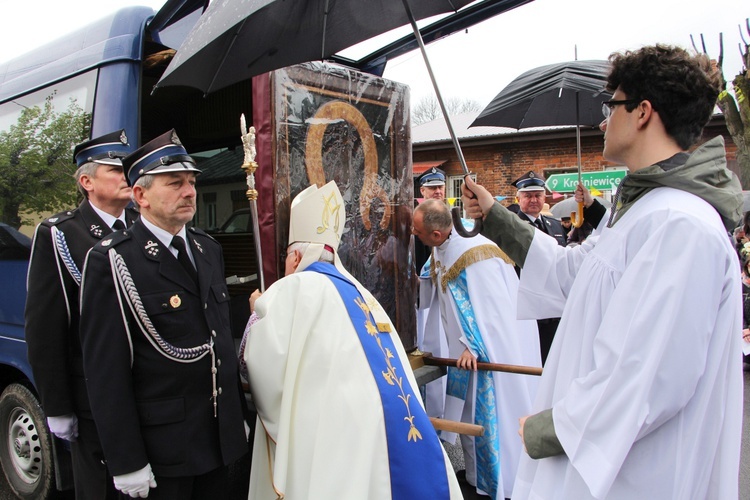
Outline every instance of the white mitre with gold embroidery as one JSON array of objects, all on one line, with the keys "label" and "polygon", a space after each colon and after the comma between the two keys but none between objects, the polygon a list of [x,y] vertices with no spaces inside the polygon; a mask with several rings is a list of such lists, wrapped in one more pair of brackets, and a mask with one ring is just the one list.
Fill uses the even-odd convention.
[{"label": "white mitre with gold embroidery", "polygon": [[344,200],[334,180],[319,188],[315,185],[310,186],[298,194],[291,203],[290,217],[289,244],[296,243],[309,243],[300,263],[295,272],[302,272],[311,264],[318,261],[323,251],[328,247],[333,251],[335,267],[356,286],[368,304],[380,331],[394,331],[387,314],[370,292],[359,283],[344,267],[337,252],[346,221],[346,216]]},{"label": "white mitre with gold embroidery", "polygon": [[344,227],[346,217],[343,197],[334,181],[330,181],[319,189],[315,184],[310,186],[298,194],[292,202],[290,218],[289,243],[301,242],[318,243],[330,246],[333,250],[337,250]]}]

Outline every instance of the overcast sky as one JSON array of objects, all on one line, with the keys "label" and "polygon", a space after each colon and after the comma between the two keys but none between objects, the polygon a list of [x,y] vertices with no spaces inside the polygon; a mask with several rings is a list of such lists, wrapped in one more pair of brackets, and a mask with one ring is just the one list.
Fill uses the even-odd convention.
[{"label": "overcast sky", "polygon": [[[427,51],[444,98],[469,98],[485,105],[516,76],[533,67],[574,59],[577,51],[578,59],[605,59],[612,52],[660,42],[675,44],[690,48],[690,35],[704,34],[709,54],[717,57],[719,32],[724,32],[724,74],[729,81],[741,70],[739,26],[743,27],[746,40],[750,41],[744,27],[746,18],[750,16],[750,1],[746,0],[635,0],[617,2],[602,0],[536,0],[528,4],[428,46]],[[0,62],[4,62],[127,5],[145,5],[158,9],[165,0],[0,0]],[[434,93],[419,50],[390,62],[384,77],[407,84],[412,88],[412,104]]]}]

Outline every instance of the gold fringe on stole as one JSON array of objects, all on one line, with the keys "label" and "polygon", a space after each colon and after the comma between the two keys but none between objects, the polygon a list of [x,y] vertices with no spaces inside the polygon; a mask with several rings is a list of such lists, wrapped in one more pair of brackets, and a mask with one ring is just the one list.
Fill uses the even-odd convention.
[{"label": "gold fringe on stole", "polygon": [[440,263],[436,262],[433,249],[432,256],[431,275],[433,283],[437,283],[437,274],[436,267],[440,266],[443,271],[440,284],[443,293],[445,293],[449,282],[456,279],[462,271],[471,265],[481,261],[493,258],[499,258],[511,265],[515,265],[513,261],[500,248],[495,245],[489,244],[485,244],[470,249],[459,257],[450,268],[446,271]]}]

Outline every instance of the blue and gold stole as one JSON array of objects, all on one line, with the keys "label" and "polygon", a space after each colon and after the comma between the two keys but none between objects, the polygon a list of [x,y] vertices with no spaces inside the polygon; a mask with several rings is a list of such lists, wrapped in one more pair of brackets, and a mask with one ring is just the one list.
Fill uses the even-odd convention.
[{"label": "blue and gold stole", "polygon": [[442,447],[428,417],[413,392],[410,384],[405,377],[405,371],[397,354],[391,333],[379,333],[369,307],[355,286],[331,264],[316,262],[304,270],[323,274],[330,278],[342,299],[359,338],[379,391],[383,409],[388,449],[391,490],[391,496],[394,500],[433,499],[449,499],[450,495]]},{"label": "blue and gold stole", "polygon": [[[475,446],[477,477],[477,487],[488,493],[493,500],[498,498],[498,479],[501,468],[501,459],[499,433],[499,422],[497,418],[497,395],[492,371],[478,370],[476,374],[476,388],[474,400],[474,423],[483,427],[485,431],[483,435],[474,438]],[[478,328],[473,308],[469,297],[466,270],[462,269],[457,277],[446,284],[456,304],[456,309],[463,333],[473,352],[477,354],[478,361],[483,362],[491,361]],[[447,395],[466,401],[469,379],[471,371],[448,367]]]}]

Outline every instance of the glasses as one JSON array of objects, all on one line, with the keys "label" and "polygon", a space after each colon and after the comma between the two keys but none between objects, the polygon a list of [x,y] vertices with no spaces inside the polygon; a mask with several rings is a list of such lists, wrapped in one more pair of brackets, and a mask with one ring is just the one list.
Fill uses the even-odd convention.
[{"label": "glasses", "polygon": [[614,106],[618,105],[635,104],[640,103],[643,99],[626,99],[624,100],[614,100],[604,101],[602,104],[602,113],[605,120],[609,119],[612,113]]}]

